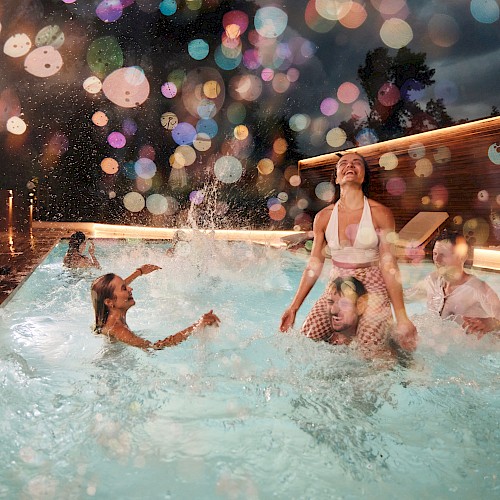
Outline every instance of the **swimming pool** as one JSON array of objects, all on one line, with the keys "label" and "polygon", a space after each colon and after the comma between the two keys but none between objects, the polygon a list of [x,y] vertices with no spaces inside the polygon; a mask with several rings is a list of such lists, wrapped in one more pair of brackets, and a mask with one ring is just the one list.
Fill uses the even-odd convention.
[{"label": "swimming pool", "polygon": [[[362,361],[349,348],[314,342],[295,334],[278,334],[280,316],[292,297],[306,261],[303,256],[255,245],[196,239],[171,258],[165,256],[166,243],[97,241],[96,251],[104,270],[125,276],[145,262],[160,264],[163,270],[133,281],[136,306],[127,314],[130,327],[139,334],[154,341],[182,329],[212,307],[221,318],[221,327],[197,334],[176,347],[150,353],[93,335],[89,284],[101,271],[68,271],[60,265],[68,244],[61,242],[0,311],[0,367],[3,399],[0,416],[0,497],[59,498],[315,498],[494,498],[498,497],[499,388],[500,348],[493,338],[479,340],[463,335],[455,325],[426,316],[421,302],[408,308],[422,336],[412,364],[389,368],[381,363]],[[403,267],[405,284],[429,272],[429,265]],[[319,282],[297,316],[298,325],[323,288]],[[498,291],[500,275],[488,275],[488,281]]]}]

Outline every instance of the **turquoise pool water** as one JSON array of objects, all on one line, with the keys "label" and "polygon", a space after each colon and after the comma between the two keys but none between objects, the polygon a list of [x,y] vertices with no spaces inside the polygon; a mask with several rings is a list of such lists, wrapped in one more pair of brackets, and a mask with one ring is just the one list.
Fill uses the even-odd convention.
[{"label": "turquoise pool water", "polygon": [[[283,251],[245,244],[195,240],[171,258],[165,256],[166,243],[97,241],[96,251],[104,269],[125,276],[145,262],[160,264],[163,270],[138,279],[132,284],[137,305],[128,312],[128,324],[139,334],[154,341],[182,329],[212,307],[222,320],[220,329],[208,329],[176,347],[151,353],[127,346],[113,344],[91,332],[93,318],[88,287],[99,271],[68,271],[61,266],[67,243],[61,242],[0,311],[0,377],[3,401],[0,407],[0,498],[146,498],[283,499],[498,498],[500,347],[491,336],[478,341],[463,334],[454,324],[426,316],[424,303],[411,304],[409,310],[420,332],[420,344],[409,366],[392,366],[361,360],[350,349],[313,342],[296,334],[280,334],[277,329],[282,312],[292,298],[306,259]],[[403,267],[404,285],[409,285],[432,268],[429,264]],[[298,325],[325,284],[319,282],[298,315]],[[498,291],[500,275],[487,275],[487,280]]]}]

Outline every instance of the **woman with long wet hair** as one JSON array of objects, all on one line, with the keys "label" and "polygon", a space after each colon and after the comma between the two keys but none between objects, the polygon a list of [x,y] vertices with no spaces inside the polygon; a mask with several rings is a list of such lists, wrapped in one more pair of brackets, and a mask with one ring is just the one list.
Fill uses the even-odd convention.
[{"label": "woman with long wet hair", "polygon": [[151,342],[135,334],[129,327],[126,320],[127,311],[135,304],[130,283],[138,277],[160,269],[159,267],[151,264],[146,264],[136,269],[131,275],[124,279],[113,273],[106,274],[96,279],[91,285],[91,294],[95,315],[95,321],[94,332],[108,335],[108,338],[123,342],[132,346],[143,348],[161,349],[176,345],[185,340],[195,331],[210,325],[218,326],[219,318],[211,311],[202,315],[199,320],[181,331],[155,342]]},{"label": "woman with long wet hair", "polygon": [[[416,346],[417,333],[414,324],[407,318],[398,266],[388,236],[396,230],[391,210],[368,197],[370,178],[370,172],[366,160],[355,151],[342,155],[334,170],[332,181],[338,188],[333,203],[320,211],[315,217],[313,227],[314,239],[311,255],[292,303],[283,314],[280,327],[281,331],[286,331],[293,326],[298,310],[321,274],[328,249],[332,262],[331,281],[338,277],[352,276],[362,282],[368,293],[367,307],[359,322],[357,332],[357,343],[365,352],[389,351],[391,337],[405,350],[413,350]],[[328,317],[327,294],[323,294],[313,306],[301,328],[303,334],[314,339],[323,339],[331,335]],[[394,311],[397,326],[394,330],[391,304]]]}]

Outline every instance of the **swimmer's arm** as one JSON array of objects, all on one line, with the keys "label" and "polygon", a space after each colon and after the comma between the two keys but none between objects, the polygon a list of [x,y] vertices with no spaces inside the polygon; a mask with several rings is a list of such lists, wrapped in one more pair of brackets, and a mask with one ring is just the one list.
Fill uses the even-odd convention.
[{"label": "swimmer's arm", "polygon": [[419,281],[413,286],[409,288],[403,290],[404,301],[411,301],[423,299],[427,297],[427,278]]},{"label": "swimmer's arm", "polygon": [[380,231],[380,239],[379,246],[381,271],[394,312],[397,324],[396,330],[397,336],[397,340],[403,349],[412,350],[416,348],[417,333],[415,327],[408,317],[406,311],[403,296],[400,273],[399,269],[392,245],[388,240],[388,235],[395,232],[395,222],[391,211],[386,207],[381,205],[371,212],[376,224]]},{"label": "swimmer's arm", "polygon": [[197,330],[206,326],[218,326],[220,320],[213,312],[211,309],[208,313],[203,314],[199,320],[188,327],[177,333],[168,337],[163,340],[156,342],[150,346],[155,349],[159,349],[176,345],[187,339],[189,336]]},{"label": "swimmer's arm", "polygon": [[494,290],[487,284],[483,282],[482,286],[484,293],[479,296],[483,308],[490,317],[483,318],[467,316],[465,313],[463,316],[463,326],[468,333],[473,333],[478,335],[480,339],[485,333],[500,332],[500,299]]},{"label": "swimmer's arm", "polygon": [[500,322],[497,318],[491,317],[487,318],[471,317],[464,316],[462,325],[466,332],[469,333],[476,334],[479,339],[484,335],[488,333],[496,332],[500,332]]},{"label": "swimmer's arm", "polygon": [[154,271],[161,269],[161,267],[151,264],[144,264],[138,268],[130,275],[124,280],[126,285],[128,285],[138,277],[143,275],[148,274]]},{"label": "swimmer's arm", "polygon": [[153,346],[151,342],[140,337],[135,334],[128,328],[124,325],[117,325],[110,329],[107,333],[115,339],[125,343],[132,346],[142,348],[148,348]]},{"label": "swimmer's arm", "polygon": [[296,314],[298,310],[311,290],[321,274],[324,265],[326,244],[325,232],[332,211],[324,209],[315,216],[313,227],[314,238],[311,253],[306,267],[303,273],[296,293],[290,305],[283,314],[281,320],[280,329],[283,333],[293,326]]},{"label": "swimmer's arm", "polygon": [[94,267],[98,269],[102,269],[101,268],[100,264],[95,255],[95,246],[93,241],[89,239],[89,247],[88,252],[90,257],[91,267]]}]

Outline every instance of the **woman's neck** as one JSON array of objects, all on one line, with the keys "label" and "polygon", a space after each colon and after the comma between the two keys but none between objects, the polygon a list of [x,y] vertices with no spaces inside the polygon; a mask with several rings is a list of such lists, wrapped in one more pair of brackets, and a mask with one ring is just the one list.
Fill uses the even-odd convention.
[{"label": "woman's neck", "polygon": [[105,327],[113,329],[111,328],[118,323],[120,323],[126,326],[127,326],[126,319],[126,311],[116,310],[118,309],[114,309],[109,312],[109,313],[108,317],[106,321]]},{"label": "woman's neck", "polygon": [[364,207],[364,195],[361,189],[349,189],[347,186],[342,189],[339,201],[340,206],[349,210],[357,210]]}]

